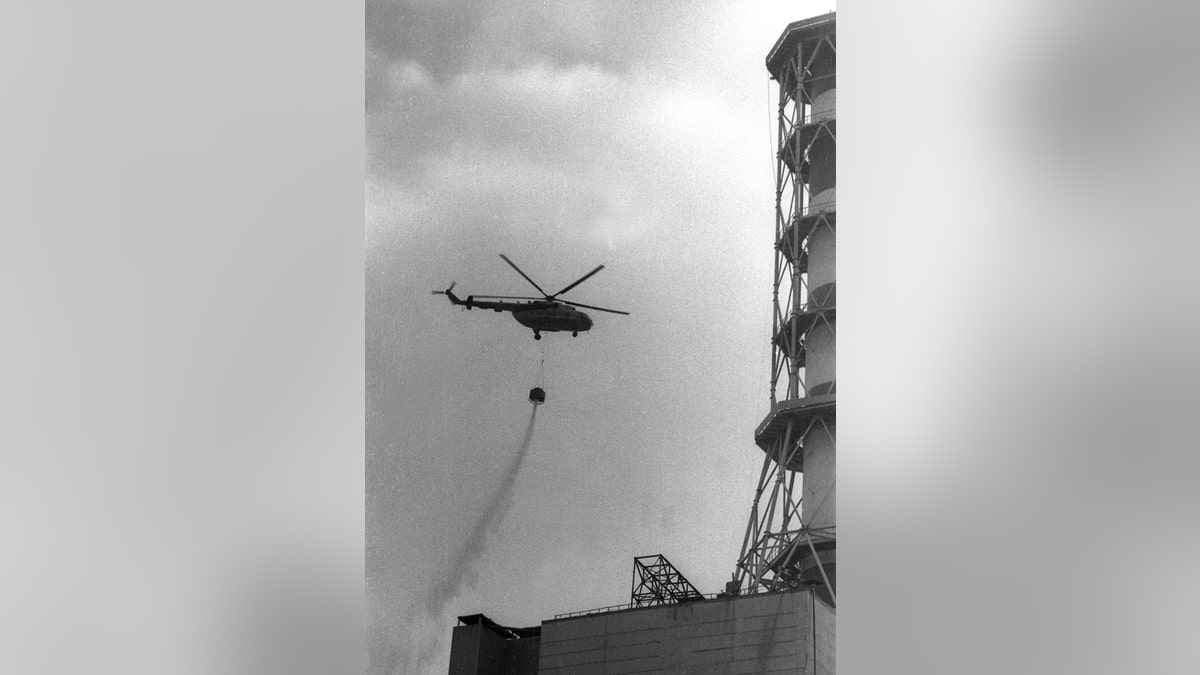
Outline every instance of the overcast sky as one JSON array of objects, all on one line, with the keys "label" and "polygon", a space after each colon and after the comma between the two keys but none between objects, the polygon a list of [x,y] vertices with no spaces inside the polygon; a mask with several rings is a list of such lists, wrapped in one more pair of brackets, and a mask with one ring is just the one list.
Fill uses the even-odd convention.
[{"label": "overcast sky", "polygon": [[[455,616],[482,612],[504,625],[529,626],[562,613],[628,602],[634,556],[663,553],[704,593],[719,592],[734,570],[763,456],[752,441],[753,430],[768,410],[773,216],[773,99],[763,58],[788,23],[833,9],[829,2],[515,2],[499,3],[367,2],[367,552],[372,672],[444,673]],[[429,293],[457,281],[456,294],[528,295],[533,289],[497,256],[503,252],[551,293],[603,263],[607,268],[568,293],[567,299],[632,312],[628,317],[591,311],[595,328],[580,337],[549,333],[540,343],[508,314],[462,310]],[[546,397],[507,509],[480,547],[466,542],[513,462],[531,414],[527,391],[535,385],[544,348]],[[462,551],[482,553],[478,564],[462,560]]]}]

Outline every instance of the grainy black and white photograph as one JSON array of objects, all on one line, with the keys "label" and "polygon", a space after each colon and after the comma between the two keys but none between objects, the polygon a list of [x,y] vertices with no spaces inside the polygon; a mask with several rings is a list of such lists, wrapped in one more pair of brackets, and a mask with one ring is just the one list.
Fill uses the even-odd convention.
[{"label": "grainy black and white photograph", "polygon": [[370,672],[382,674],[641,672],[833,672],[835,589],[835,271],[836,15],[826,2],[538,2],[505,3],[367,3],[367,577]]}]

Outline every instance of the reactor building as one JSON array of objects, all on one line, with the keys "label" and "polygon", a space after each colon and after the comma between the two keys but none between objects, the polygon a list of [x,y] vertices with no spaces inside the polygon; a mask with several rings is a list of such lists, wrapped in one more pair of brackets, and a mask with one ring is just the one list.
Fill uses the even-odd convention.
[{"label": "reactor building", "polygon": [[722,593],[703,595],[662,555],[635,558],[630,600],[622,605],[560,615],[531,628],[504,627],[480,614],[462,616],[452,633],[450,675],[569,675],[655,673],[835,673],[836,564],[835,469],[836,463],[835,236],[836,210],[836,18],[833,12],[789,24],[765,58],[769,76],[778,83],[772,350],[769,411],[754,432],[754,442],[765,455],[741,549],[732,577]]}]

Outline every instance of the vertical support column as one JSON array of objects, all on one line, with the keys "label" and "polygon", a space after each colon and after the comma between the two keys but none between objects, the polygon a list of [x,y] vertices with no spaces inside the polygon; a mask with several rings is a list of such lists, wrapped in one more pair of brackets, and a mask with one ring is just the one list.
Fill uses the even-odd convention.
[{"label": "vertical support column", "polygon": [[[803,150],[797,129],[804,119],[805,106],[801,87],[797,86],[785,94],[792,103],[788,125],[790,135],[787,142],[792,146],[788,150],[792,158],[791,208],[786,216],[789,225],[802,210],[806,202],[805,187],[803,172]],[[795,331],[791,331],[789,352],[792,356],[787,399],[797,399],[801,394],[801,359],[795,357],[800,351],[803,337]],[[793,315],[802,310],[805,297],[804,279],[802,269],[797,260],[787,259],[786,263],[791,273],[791,284],[788,314]],[[795,74],[791,80],[799,84],[802,78],[804,45],[802,41],[797,44],[794,56],[787,67]],[[781,256],[776,246],[776,258]]]},{"label": "vertical support column", "polygon": [[[833,13],[789,24],[767,57],[768,72],[779,84],[777,112],[778,149],[775,176],[775,259],[772,300],[773,321],[770,413],[756,431],[755,441],[764,452],[764,464],[732,586],[739,591],[776,590],[807,582],[823,584],[821,594],[828,602],[834,599],[836,428],[836,50],[835,18]],[[797,474],[803,473],[801,487],[796,489]]]}]

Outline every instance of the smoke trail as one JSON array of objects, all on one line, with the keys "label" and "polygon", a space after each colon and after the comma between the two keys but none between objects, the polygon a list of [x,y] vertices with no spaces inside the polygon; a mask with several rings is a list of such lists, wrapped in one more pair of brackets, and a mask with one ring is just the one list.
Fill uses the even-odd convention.
[{"label": "smoke trail", "polygon": [[378,668],[374,671],[391,675],[428,675],[445,672],[445,663],[435,663],[448,655],[449,617],[442,616],[451,600],[458,596],[464,586],[470,585],[485,548],[487,535],[496,531],[511,506],[515,484],[530,447],[535,427],[537,405],[535,405],[516,454],[505,472],[498,486],[454,557],[449,568],[439,583],[433,586],[424,597],[414,597],[404,612],[406,617],[398,627],[397,640],[388,645],[377,657]]},{"label": "smoke trail", "polygon": [[[430,592],[425,608],[431,619],[440,620],[444,608],[461,591],[465,579],[474,574],[485,549],[487,535],[498,527],[511,506],[515,484],[531,444],[535,426],[537,406],[533,406],[533,410],[519,447],[496,491],[486,504],[478,519],[468,534],[462,546],[453,559],[452,564],[446,575]],[[419,671],[433,655],[429,648],[418,651],[417,658]]]}]

